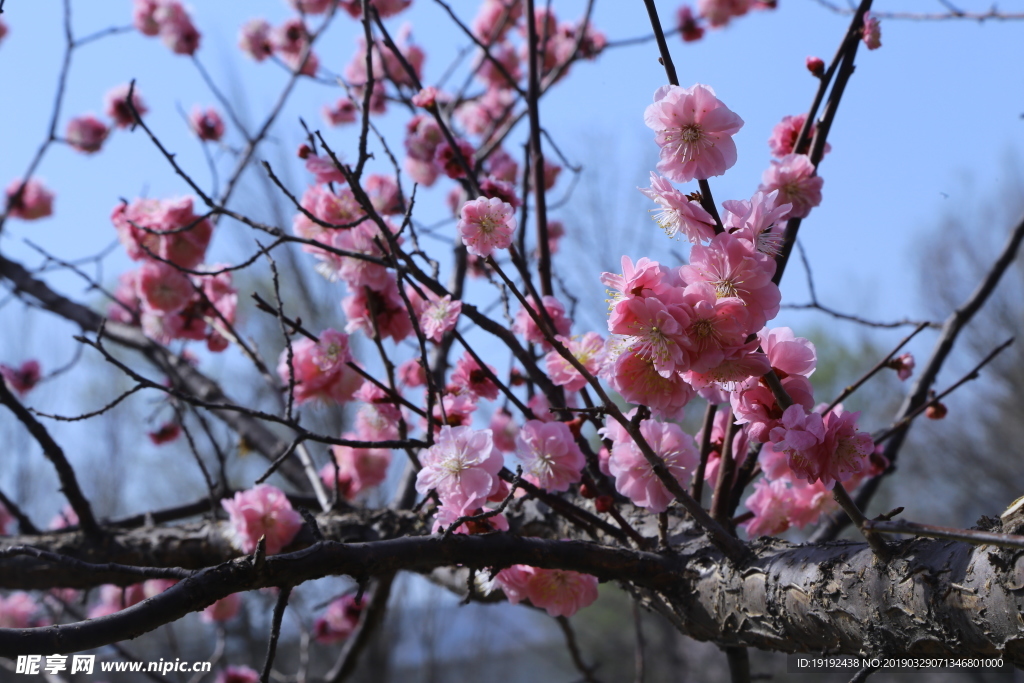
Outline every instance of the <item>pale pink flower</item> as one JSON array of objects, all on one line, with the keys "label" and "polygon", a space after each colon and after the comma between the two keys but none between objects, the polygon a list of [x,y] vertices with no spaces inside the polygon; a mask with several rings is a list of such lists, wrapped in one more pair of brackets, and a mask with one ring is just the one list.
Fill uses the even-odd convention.
[{"label": "pale pink flower", "polygon": [[813,481],[820,476],[821,470],[818,449],[823,443],[825,438],[825,428],[821,414],[809,411],[799,404],[793,404],[784,411],[779,425],[771,430],[770,437],[775,451],[781,450],[787,454],[790,469],[800,477]]},{"label": "pale pink flower", "polygon": [[[466,351],[457,363],[451,377],[451,383],[460,389],[467,391],[480,398],[491,400],[497,399],[499,392],[499,388],[470,353]],[[497,376],[494,368],[487,364],[487,368],[492,375]]]},{"label": "pale pink flower", "polygon": [[811,482],[798,479],[789,481],[794,502],[789,512],[789,518],[793,525],[801,529],[805,528],[809,524],[815,524],[823,514],[828,514],[838,509],[838,504],[833,495],[831,486],[826,486],[823,481]]},{"label": "pale pink flower", "polygon": [[778,190],[778,202],[792,204],[792,208],[786,218],[802,218],[807,216],[812,208],[821,204],[821,190],[824,179],[816,175],[816,169],[807,156],[803,154],[790,154],[777,161],[773,160],[770,166],[762,175],[762,183],[759,187],[760,191],[767,193]]},{"label": "pale pink flower", "polygon": [[515,441],[518,435],[519,431],[518,427],[511,413],[504,408],[498,408],[493,413],[490,420],[489,427],[492,432],[492,436],[494,447],[503,452],[514,452],[516,447]]},{"label": "pale pink flower", "polygon": [[[768,144],[774,157],[781,158],[798,151],[795,147],[799,133],[806,119],[806,113],[801,113],[796,115],[786,116],[773,128]],[[812,125],[808,137],[808,141],[812,140],[816,131],[816,126]],[[830,151],[831,147],[827,142],[824,150],[825,154]],[[807,148],[800,151],[806,152]]]},{"label": "pale pink flower", "polygon": [[[337,471],[332,463],[327,464],[320,471],[321,478],[328,489],[333,489],[336,475],[340,494],[349,499],[355,498],[361,491],[378,486],[385,480],[392,456],[390,450],[379,448],[357,448],[335,444],[332,448],[333,459],[337,465]],[[357,440],[361,435],[353,433],[342,434],[343,439]]]},{"label": "pale pink flower", "polygon": [[150,253],[183,268],[195,268],[203,261],[214,228],[208,218],[197,216],[193,211],[193,198],[186,197],[174,200],[138,199],[130,204],[119,204],[111,213],[111,220],[129,257],[134,260],[151,259]]},{"label": "pale pink flower", "polygon": [[305,161],[305,166],[306,170],[314,174],[316,183],[326,184],[334,182],[339,183],[345,183],[346,180],[343,174],[331,160],[315,155],[310,155]]},{"label": "pale pink flower", "polygon": [[[604,339],[598,334],[594,332],[587,332],[581,338],[577,340],[558,337],[572,356],[584,366],[591,375],[597,375],[603,364],[605,356],[604,350],[605,344]],[[551,351],[546,355],[545,360],[547,372],[553,383],[558,386],[563,386],[570,391],[578,391],[588,384],[586,378],[571,364],[556,351]]]},{"label": "pale pink flower", "polygon": [[[491,510],[485,507],[465,508],[443,504],[437,508],[434,524],[432,528],[432,533],[437,533],[452,526],[458,520],[463,517],[476,515]],[[495,531],[509,531],[508,519],[503,512],[485,519],[463,522],[452,532],[459,534],[470,534],[489,533]],[[502,499],[507,495],[507,489],[504,494],[498,493],[490,499],[498,497]]]},{"label": "pale pink flower", "polygon": [[806,339],[795,336],[792,330],[788,326],[769,329],[765,328],[758,332],[759,341],[772,366],[781,377],[793,375],[799,375],[810,378],[816,368],[816,349],[813,343]]},{"label": "pale pink flower", "polygon": [[[402,417],[401,410],[385,398],[382,402],[367,403],[361,406],[356,416],[356,433],[359,439],[370,441],[393,440],[399,437],[399,427]],[[355,395],[358,399],[359,392]]]},{"label": "pale pink flower", "polygon": [[7,215],[25,220],[34,220],[52,215],[54,195],[41,181],[31,178],[24,183],[18,179],[13,180],[6,189],[6,205]]},{"label": "pale pink flower", "polygon": [[654,216],[654,220],[671,239],[681,232],[691,242],[709,241],[715,236],[715,222],[712,216],[705,211],[698,201],[692,200],[674,187],[664,178],[651,172],[651,187],[647,189],[639,188],[643,194],[656,202],[660,208]]},{"label": "pale pink flower", "polygon": [[880,28],[880,23],[877,17],[874,17],[869,13],[864,15],[864,24],[862,28],[862,38],[864,43],[869,50],[873,50],[881,47],[880,37],[881,33]]},{"label": "pale pink flower", "polygon": [[325,105],[322,109],[323,117],[330,125],[335,126],[356,122],[358,114],[357,106],[349,97],[341,97],[336,101],[334,105]]},{"label": "pale pink flower", "polygon": [[475,36],[485,44],[489,45],[503,38],[508,31],[523,16],[524,4],[518,0],[484,0],[472,24],[472,29]]},{"label": "pale pink flower", "polygon": [[527,565],[514,565],[501,571],[495,576],[494,585],[502,589],[511,604],[517,604],[526,598],[536,607],[546,610],[550,616],[571,616],[581,609],[595,602],[598,596],[598,580],[595,576],[564,570],[535,568]]},{"label": "pale pink flower", "polygon": [[155,36],[159,34],[160,28],[160,23],[156,20],[155,13],[160,4],[160,0],[134,0],[132,19],[133,26],[142,34],[148,36]]},{"label": "pale pink flower", "polygon": [[472,169],[474,150],[473,146],[465,140],[456,139],[454,148],[446,141],[440,143],[435,150],[434,164],[450,178],[455,179],[464,178],[467,174],[459,158],[459,154]]},{"label": "pale pink flower", "polygon": [[370,174],[364,183],[364,189],[370,198],[371,203],[378,212],[385,215],[396,215],[403,214],[405,209],[399,186],[395,177],[390,175]]},{"label": "pale pink flower", "polygon": [[755,513],[755,517],[746,523],[746,531],[750,537],[777,535],[787,530],[790,526],[790,513],[795,504],[795,499],[792,491],[786,480],[775,480],[759,479],[754,485],[754,492],[744,503],[748,510]]},{"label": "pale pink flower", "polygon": [[77,151],[88,154],[94,153],[100,150],[110,131],[106,124],[91,115],[84,115],[71,119],[68,123],[65,138],[69,146]]},{"label": "pale pink flower", "polygon": [[623,399],[631,403],[645,405],[650,408],[655,416],[669,420],[682,419],[683,409],[694,396],[694,389],[678,374],[672,374],[667,377],[663,376],[656,370],[652,361],[631,351],[620,354],[610,369],[610,381],[614,389],[619,392]]},{"label": "pale pink flower", "polygon": [[[33,358],[24,362],[18,367],[14,367],[4,364],[0,364],[0,380],[5,381],[10,390],[21,396],[25,395],[38,384],[41,378],[41,368],[39,362]],[[0,523],[0,529],[4,526]]]},{"label": "pale pink flower", "polygon": [[586,462],[568,427],[563,422],[543,422],[539,420],[529,420],[524,423],[516,440],[516,456],[524,465],[524,478],[535,485],[552,492],[565,491],[573,483],[580,481],[582,470]]},{"label": "pale pink flower", "polygon": [[778,190],[768,193],[758,191],[754,194],[750,201],[740,200],[728,200],[723,202],[723,220],[726,230],[750,244],[753,251],[774,259],[778,254],[783,244],[786,219],[793,206],[780,202]]},{"label": "pale pink flower", "polygon": [[48,528],[52,530],[56,530],[78,525],[79,521],[77,514],[69,505],[65,505],[60,512],[51,519]]},{"label": "pale pink flower", "polygon": [[[528,342],[539,344],[546,349],[551,348],[544,333],[535,321],[533,316],[525,307],[521,307],[516,313],[512,328],[513,333],[523,336]],[[572,322],[566,315],[565,307],[554,296],[542,296],[542,305],[554,327],[553,334],[557,336],[569,336]],[[538,313],[536,303],[533,299],[528,298],[529,307],[541,321],[545,321],[544,316]]]},{"label": "pale pink flower", "polygon": [[[469,425],[472,421],[472,413],[476,411],[478,397],[471,393],[446,393],[440,402],[435,404],[433,414],[435,432],[443,426],[456,427]],[[426,427],[426,420],[423,420],[424,428]]]},{"label": "pale pink flower", "polygon": [[[375,8],[382,18],[386,18],[399,13],[411,5],[412,0],[371,0],[371,5]],[[340,0],[340,6],[354,18],[358,19],[362,17],[362,0]]]},{"label": "pale pink flower", "polygon": [[194,289],[188,277],[178,269],[166,263],[157,261],[147,261],[140,269],[137,282],[139,294],[145,306],[151,309],[165,313],[177,312],[186,306],[194,295]]},{"label": "pale pink flower", "polygon": [[[105,114],[114,120],[115,125],[120,128],[125,128],[134,124],[135,119],[131,109],[128,105],[127,99],[131,85],[123,84],[108,91],[104,98],[105,106]],[[132,104],[140,118],[148,112],[148,108],[143,101],[139,92],[137,85],[132,92]]]},{"label": "pale pink flower", "polygon": [[184,7],[178,0],[157,0],[152,12],[147,14],[148,7],[145,7],[139,19],[146,30],[142,32],[148,35],[155,35],[148,32],[152,30],[154,23],[157,28],[157,33],[166,46],[176,54],[193,55],[199,46],[201,36]]},{"label": "pale pink flower", "polygon": [[771,280],[776,268],[775,261],[753,250],[753,244],[728,233],[722,233],[716,236],[708,246],[696,245],[692,247],[689,265],[679,267],[679,275],[688,284],[699,281],[707,282],[713,286],[719,298],[739,297],[746,304],[749,317],[749,331],[756,331],[778,313],[781,299],[779,288]]},{"label": "pale pink flower", "polygon": [[[488,177],[480,180],[480,188],[482,196],[489,198],[495,198],[500,200],[509,204],[515,209],[522,205],[517,193],[515,186],[509,182]],[[549,245],[551,238],[551,226],[560,222],[557,221],[551,221],[549,224]]]},{"label": "pale pink flower", "polygon": [[110,615],[139,603],[146,599],[143,583],[136,583],[123,588],[112,584],[106,584],[101,587],[99,595],[100,601],[89,610],[88,617],[92,619]]},{"label": "pale pink flower", "polygon": [[218,675],[216,679],[216,683],[258,683],[260,679],[260,674],[249,667],[245,666],[226,666]]},{"label": "pale pink flower", "polygon": [[874,449],[874,444],[870,435],[864,432],[857,431],[857,420],[859,412],[847,412],[839,405],[823,417],[826,432],[823,446],[827,455],[822,482],[827,488],[831,488],[830,480],[846,481],[854,475],[864,472],[869,466],[869,459]]},{"label": "pale pink flower", "polygon": [[417,93],[411,98],[412,104],[418,107],[425,108],[429,108],[435,105],[437,100],[438,92],[436,88],[432,86],[426,86]]},{"label": "pale pink flower", "polygon": [[491,430],[476,430],[463,426],[451,427],[446,425],[441,427],[433,446],[419,455],[423,466],[417,476],[416,488],[419,493],[425,494],[434,488],[443,504],[466,508],[478,507],[499,489],[500,481],[498,474],[503,466],[503,456],[494,449]]},{"label": "pale pink flower", "polygon": [[[705,481],[713,483],[717,482],[718,476],[718,470],[721,464],[721,454],[727,431],[732,423],[731,414],[728,410],[718,410],[715,415],[710,438],[711,448],[705,470]],[[734,484],[739,474],[739,467],[746,459],[748,450],[749,440],[745,430],[739,429],[733,436],[731,452],[731,456],[736,466],[733,475]],[[703,436],[703,429],[695,435],[695,442],[701,443]]]},{"label": "pale pink flower", "polygon": [[682,300],[689,312],[689,321],[685,331],[688,342],[685,352],[688,356],[687,369],[700,373],[705,373],[717,367],[728,357],[739,351],[744,346],[749,327],[747,308],[741,299],[734,297],[719,298],[713,286],[706,282],[694,282],[683,289]]},{"label": "pale pink flower", "polygon": [[237,593],[233,593],[219,600],[218,600],[204,609],[200,616],[201,620],[206,623],[223,622],[229,621],[236,616],[240,609],[242,602],[241,594]]},{"label": "pale pink flower", "polygon": [[634,264],[628,256],[623,256],[621,260],[622,274],[617,274],[606,272],[602,273],[600,280],[605,286],[611,289],[607,291],[613,298],[613,302],[632,297],[642,297],[660,294],[669,288],[668,284],[664,282],[667,273],[661,268],[659,263],[643,256]]},{"label": "pale pink flower", "polygon": [[358,624],[365,605],[362,600],[357,600],[356,594],[348,594],[331,602],[322,616],[318,617],[314,623],[313,632],[314,639],[318,642],[326,644],[338,643],[348,639],[354,631]]},{"label": "pale pink flower", "polygon": [[[489,90],[487,91],[514,90],[522,75],[521,63],[518,52],[513,45],[505,41],[490,45],[489,52],[494,61],[490,60],[481,50],[478,56],[474,74]],[[504,72],[496,66],[495,61],[503,66]]]},{"label": "pale pink flower", "polygon": [[347,334],[328,329],[321,333],[319,342],[308,339],[300,339],[292,344],[292,370],[289,372],[289,356],[287,348],[282,351],[277,370],[280,378],[287,385],[294,377],[294,399],[299,404],[313,400],[342,403],[350,400],[362,383],[362,378],[346,364],[352,360]]},{"label": "pale pink flower", "polygon": [[232,541],[242,552],[249,553],[254,551],[260,538],[266,537],[266,551],[268,555],[277,554],[292,541],[303,524],[302,516],[293,509],[285,494],[278,488],[265,484],[261,484],[252,489],[237,492],[232,500],[222,500],[222,506],[228,513],[230,526],[229,535]]},{"label": "pale pink flower", "polygon": [[426,372],[419,358],[415,358],[402,362],[397,369],[397,374],[399,381],[407,387],[413,388],[426,385]]},{"label": "pale pink flower", "polygon": [[[777,404],[771,390],[756,378],[751,378],[739,386],[728,396],[733,409],[736,423],[747,425],[746,429],[751,438],[763,443],[768,441],[772,429],[779,426],[783,411]],[[814,405],[813,390],[808,379],[800,375],[794,375],[781,378],[781,384],[793,401],[809,411]]]},{"label": "pale pink flower", "polygon": [[19,591],[10,594],[6,599],[0,594],[0,628],[24,629],[33,625],[32,616],[39,611],[39,604],[27,593]]},{"label": "pale pink flower", "polygon": [[420,325],[425,336],[432,341],[439,343],[444,335],[454,329],[461,313],[462,301],[452,301],[450,294],[429,303],[424,309],[420,318]]},{"label": "pale pink flower", "polygon": [[[614,477],[617,491],[629,498],[635,504],[657,513],[665,511],[674,498],[655,473],[636,443],[630,440],[616,444],[612,449],[609,461],[609,470]],[[686,486],[699,461],[699,455],[693,437],[684,433],[677,424],[646,420],[639,425],[641,433],[652,449],[663,461],[671,476],[682,486]]]},{"label": "pale pink flower", "polygon": [[257,62],[263,61],[273,53],[273,48],[270,41],[271,25],[265,20],[260,18],[247,21],[240,29],[239,38],[239,48]]},{"label": "pale pink flower", "polygon": [[219,113],[212,107],[208,108],[204,111],[197,105],[192,111],[189,117],[189,124],[200,140],[217,142],[223,137],[225,130],[225,124]]},{"label": "pale pink flower", "polygon": [[[766,355],[756,351],[758,344],[755,340],[747,344],[723,349],[723,359],[713,367],[700,372],[693,370],[683,373],[683,377],[694,389],[703,390],[712,385],[716,384],[730,391],[750,377],[760,377],[772,369]],[[714,403],[727,402],[729,398],[725,398]]]},{"label": "pale pink flower", "polygon": [[677,15],[677,26],[684,42],[693,42],[701,39],[705,32],[704,28],[700,25],[698,20],[693,14],[691,7],[687,5],[682,5],[679,9]]},{"label": "pale pink flower", "polygon": [[506,249],[511,245],[513,233],[517,225],[513,206],[496,198],[481,198],[467,202],[463,205],[457,230],[469,253],[483,257],[490,256],[495,249]]},{"label": "pale pink flower", "polygon": [[743,120],[717,99],[711,87],[697,84],[687,89],[672,85],[659,88],[654,95],[654,103],[648,106],[644,114],[645,124],[656,132],[656,142],[661,148],[658,171],[670,180],[684,183],[695,179],[704,179],[722,174],[736,163],[737,156],[736,147],[732,137],[743,126]]},{"label": "pale pink flower", "polygon": [[745,15],[751,7],[751,0],[698,0],[698,11],[709,23],[713,27],[720,27],[726,25],[732,17],[737,17]]}]

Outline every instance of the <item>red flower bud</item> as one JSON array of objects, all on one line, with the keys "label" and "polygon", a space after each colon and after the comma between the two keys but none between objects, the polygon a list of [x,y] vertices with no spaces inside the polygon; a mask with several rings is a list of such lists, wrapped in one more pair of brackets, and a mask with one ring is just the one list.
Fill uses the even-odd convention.
[{"label": "red flower bud", "polygon": [[806,60],[806,67],[815,77],[820,77],[824,74],[825,68],[825,64],[821,58],[814,56],[809,56]]},{"label": "red flower bud", "polygon": [[595,499],[594,503],[596,511],[601,513],[605,513],[611,510],[614,505],[614,500],[612,496],[608,495],[601,495]]}]

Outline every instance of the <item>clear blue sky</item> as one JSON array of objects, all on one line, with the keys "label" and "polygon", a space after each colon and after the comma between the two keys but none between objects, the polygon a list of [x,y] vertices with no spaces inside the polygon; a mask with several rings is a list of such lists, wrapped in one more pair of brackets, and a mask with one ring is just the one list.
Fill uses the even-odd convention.
[{"label": "clear blue sky", "polygon": [[[801,234],[816,271],[820,300],[843,310],[883,319],[923,315],[917,293],[918,250],[931,228],[953,207],[973,207],[995,194],[1009,159],[1020,159],[1024,150],[1024,75],[1014,66],[1024,62],[1024,22],[920,22],[883,21],[883,49],[859,52],[857,68],[831,136],[833,151],[822,164],[824,203],[813,211]],[[807,54],[830,58],[848,21],[809,0],[783,0],[776,11],[756,12],[692,45],[670,39],[682,84],[708,83],[747,123],[736,138],[740,162],[725,176],[711,181],[718,201],[750,197],[770,159],[766,139],[780,117],[806,109],[816,83],[802,67]],[[653,43],[609,51],[595,63],[583,63],[543,102],[542,120],[571,158],[587,164],[609,185],[591,189],[609,196],[627,196],[657,160],[652,133],[643,125],[642,111],[665,78]],[[86,157],[58,145],[46,157],[38,173],[57,194],[55,217],[31,223],[10,220],[0,243],[5,254],[31,262],[38,258],[21,243],[25,237],[67,259],[98,251],[115,238],[107,216],[120,198],[178,196],[188,191],[142,134],[117,131],[101,154]],[[127,32],[82,48],[75,55],[59,131],[71,116],[102,109],[102,96],[109,88],[134,77],[151,110],[147,121],[202,183],[209,179],[198,143],[189,135],[177,110],[215,102],[188,59],[174,55],[156,39]],[[62,51],[61,3],[57,0],[7,0],[4,17],[11,32],[0,47],[0,89],[7,97],[0,111],[0,183],[21,175],[45,131]],[[286,78],[279,68],[246,59],[235,47],[238,28],[247,17],[262,16],[276,23],[290,15],[284,0],[240,3],[193,2],[192,13],[204,37],[198,56],[230,96],[247,101],[245,116],[256,122],[273,102]],[[464,40],[450,29],[442,10],[432,0],[420,0],[392,25],[411,20],[417,41],[428,49],[425,82],[434,82]],[[320,106],[338,96],[338,89],[304,81],[273,131],[281,152],[268,148],[268,158],[291,153],[300,136],[298,116],[321,128]],[[593,21],[612,41],[650,33],[640,0],[599,0]],[[130,0],[86,3],[72,0],[76,36],[130,22]],[[317,49],[325,66],[340,72],[353,54],[358,24],[342,17]],[[588,244],[585,191],[561,211],[582,245]],[[807,301],[802,269],[795,263],[782,286],[785,301]],[[657,231],[642,209],[621,222],[623,234]],[[878,2],[878,9],[942,9],[939,2]],[[603,296],[596,274],[613,264],[585,260],[574,267],[592,270],[595,297]],[[554,2],[559,18],[577,19],[585,3]],[[353,158],[352,131],[333,129],[328,135]],[[74,296],[82,297],[81,283],[63,274],[51,281]],[[400,148],[401,114],[394,114],[381,122]],[[130,265],[117,249],[107,264],[107,278]],[[444,214],[437,199],[422,204],[424,223]],[[214,257],[231,258],[225,247],[238,242],[215,236]],[[660,2],[664,22],[671,23],[678,2]],[[293,186],[300,191],[305,178],[295,162]],[[456,2],[470,19],[477,3]],[[657,253],[668,247],[654,235],[649,243]],[[963,9],[988,9],[984,2],[963,2]],[[976,230],[1003,230],[1003,225],[976,225]],[[784,314],[781,319],[799,324],[804,318]]]}]

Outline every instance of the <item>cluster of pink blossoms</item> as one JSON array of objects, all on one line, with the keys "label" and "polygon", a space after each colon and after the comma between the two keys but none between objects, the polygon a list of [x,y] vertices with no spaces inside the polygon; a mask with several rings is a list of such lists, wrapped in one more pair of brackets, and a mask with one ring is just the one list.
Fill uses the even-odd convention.
[{"label": "cluster of pink blossoms", "polygon": [[122,274],[107,317],[128,324],[141,324],[147,335],[164,344],[174,339],[204,340],[209,351],[222,351],[228,346],[231,334],[227,327],[234,323],[237,305],[237,292],[233,286],[230,271],[221,265],[201,266],[214,228],[209,219],[195,214],[191,197],[174,200],[139,199],[129,204],[117,205],[110,218],[130,258],[143,262],[140,268]]},{"label": "cluster of pink blossoms", "polygon": [[0,628],[13,628],[22,629],[46,624],[33,618],[41,612],[41,607],[29,593],[19,591],[11,593],[8,597],[0,596]]},{"label": "cluster of pink blossoms", "polygon": [[495,587],[500,587],[512,604],[517,604],[525,599],[537,608],[545,609],[551,617],[568,617],[597,600],[598,594],[598,581],[596,577],[571,571],[539,568],[523,565],[514,565],[499,572],[493,582]]},{"label": "cluster of pink blossoms", "polygon": [[331,602],[322,616],[318,617],[314,623],[313,636],[316,641],[325,644],[331,644],[345,641],[351,636],[359,622],[360,617],[365,606],[365,602],[353,594],[348,594]]},{"label": "cluster of pink blossoms", "polygon": [[149,36],[159,36],[166,46],[176,54],[193,55],[199,46],[201,35],[194,25],[188,13],[178,0],[135,0],[133,12],[133,26],[143,34]]}]

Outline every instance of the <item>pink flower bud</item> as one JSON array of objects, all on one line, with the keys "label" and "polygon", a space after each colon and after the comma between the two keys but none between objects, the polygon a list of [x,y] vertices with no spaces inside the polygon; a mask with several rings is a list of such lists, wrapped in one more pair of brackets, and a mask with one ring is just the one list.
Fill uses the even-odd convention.
[{"label": "pink flower bud", "polygon": [[815,77],[820,77],[824,74],[825,64],[821,58],[814,56],[808,56],[806,59],[806,67]]},{"label": "pink flower bud", "polygon": [[91,115],[87,115],[74,118],[69,121],[65,137],[68,144],[74,149],[80,152],[90,154],[99,151],[109,132],[109,128],[102,122]]}]

